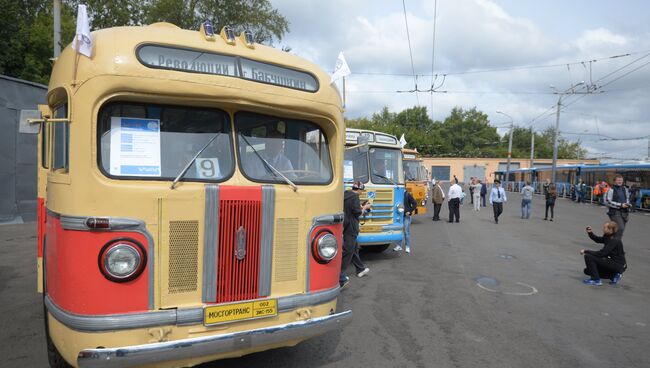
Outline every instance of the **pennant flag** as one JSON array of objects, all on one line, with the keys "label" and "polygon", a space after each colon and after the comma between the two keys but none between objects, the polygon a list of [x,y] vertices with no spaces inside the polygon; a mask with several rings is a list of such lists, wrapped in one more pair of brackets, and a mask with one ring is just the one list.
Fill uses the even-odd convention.
[{"label": "pennant flag", "polygon": [[400,144],[403,149],[406,146],[407,142],[405,139],[404,133],[403,135],[402,133],[400,140]]},{"label": "pennant flag", "polygon": [[75,37],[73,41],[72,46],[77,52],[86,56],[90,58],[92,54],[93,45],[92,40],[90,33],[89,22],[87,12],[86,5],[80,4],[79,3],[78,8],[76,31]]},{"label": "pennant flag", "polygon": [[334,72],[331,76],[331,83],[333,83],[337,80],[341,78],[351,74],[351,71],[346,61],[342,51],[341,51],[338,56],[335,67]]}]

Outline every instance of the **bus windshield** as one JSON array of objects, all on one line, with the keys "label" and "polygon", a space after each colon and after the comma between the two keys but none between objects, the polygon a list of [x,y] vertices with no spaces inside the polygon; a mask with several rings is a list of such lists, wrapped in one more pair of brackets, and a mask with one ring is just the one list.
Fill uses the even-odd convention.
[{"label": "bus windshield", "polygon": [[369,149],[369,157],[371,176],[371,181],[376,184],[403,184],[403,176],[400,171],[402,167],[402,152],[398,149],[394,149],[374,147]]},{"label": "bus windshield", "polygon": [[296,184],[329,184],[333,178],[328,145],[325,135],[318,126],[308,121],[284,118],[245,112],[235,114],[235,123],[237,131],[240,164],[243,174],[250,180],[260,182],[286,183],[278,172]]},{"label": "bus windshield", "polygon": [[184,180],[215,181],[222,181],[230,177],[234,171],[232,146],[230,136],[230,121],[228,113],[216,109],[130,103],[112,103],[101,108],[98,121],[98,131],[100,150],[98,159],[103,172],[112,177],[129,177],[143,179],[174,179],[195,154],[216,136],[190,167],[184,176]]},{"label": "bus windshield", "polygon": [[404,161],[403,165],[404,171],[405,180],[410,181],[416,181],[425,180],[425,176],[423,175],[421,163],[420,161]]}]

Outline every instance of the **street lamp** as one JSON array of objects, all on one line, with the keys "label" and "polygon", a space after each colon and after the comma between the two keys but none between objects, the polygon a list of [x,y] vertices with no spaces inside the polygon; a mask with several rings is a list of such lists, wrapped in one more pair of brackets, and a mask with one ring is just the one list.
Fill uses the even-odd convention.
[{"label": "street lamp", "polygon": [[[562,100],[565,95],[576,94],[575,88],[584,84],[584,80],[578,83],[573,85],[563,92],[559,92],[555,87],[551,85],[550,88],[554,90],[554,94],[559,95],[557,104],[556,117],[556,122],[554,134],[553,156],[552,165],[552,182],[556,184],[556,179],[558,147],[559,124],[560,122],[560,111]],[[583,92],[583,95],[589,93],[589,91]]]},{"label": "street lamp", "polygon": [[[496,113],[501,114],[507,116],[510,120],[510,124],[509,141],[507,157],[506,179],[506,184],[509,180],[509,175],[510,171],[512,147],[513,131],[513,125],[514,127],[513,119],[511,116],[503,112],[497,110]],[[507,183],[505,187],[507,188]]]}]

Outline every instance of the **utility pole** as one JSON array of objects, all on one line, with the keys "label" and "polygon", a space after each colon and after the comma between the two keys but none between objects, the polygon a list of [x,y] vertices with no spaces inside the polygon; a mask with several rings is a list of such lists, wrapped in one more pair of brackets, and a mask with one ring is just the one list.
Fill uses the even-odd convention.
[{"label": "utility pole", "polygon": [[[552,182],[556,183],[557,160],[558,150],[559,127],[560,121],[560,111],[561,107],[562,99],[565,95],[576,94],[580,93],[575,91],[575,88],[579,86],[584,84],[584,80],[574,85],[571,85],[568,89],[563,92],[558,92],[552,85],[551,88],[555,90],[555,94],[559,95],[557,104],[556,117],[556,121],[554,135],[553,155],[552,166]],[[582,92],[579,94],[590,94],[588,87],[586,92]]]},{"label": "utility pole", "polygon": [[507,158],[506,179],[506,184],[509,180],[509,176],[511,163],[512,149],[513,130],[514,126],[513,120],[511,116],[505,113],[500,111],[495,111],[498,113],[506,116],[511,119],[510,120],[509,142],[508,149]]},{"label": "utility pole", "polygon": [[53,0],[53,23],[54,27],[53,28],[53,57],[58,58],[60,54],[61,50],[60,46],[61,40],[60,32],[61,26],[61,0]]},{"label": "utility pole", "polygon": [[[532,127],[532,125],[530,129],[531,131],[531,142],[530,161],[530,168],[533,168],[534,166],[534,153],[535,137],[535,133]],[[531,181],[532,183],[532,179],[531,177]]]}]

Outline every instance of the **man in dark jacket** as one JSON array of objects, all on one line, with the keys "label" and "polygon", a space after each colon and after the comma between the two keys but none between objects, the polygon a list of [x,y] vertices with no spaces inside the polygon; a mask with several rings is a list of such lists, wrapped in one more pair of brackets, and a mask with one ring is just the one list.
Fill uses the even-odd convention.
[{"label": "man in dark jacket", "polygon": [[622,274],[627,268],[624,249],[620,237],[615,236],[619,226],[613,221],[608,221],[603,226],[603,237],[594,235],[591,226],[586,228],[588,235],[594,242],[604,244],[603,249],[596,251],[583,249],[579,252],[584,256],[586,266],[584,273],[591,277],[582,281],[586,284],[599,286],[602,285],[601,277],[611,279],[610,284],[617,285],[621,278]]},{"label": "man in dark jacket", "polygon": [[628,220],[630,205],[630,196],[628,188],[623,185],[623,177],[620,175],[616,175],[614,179],[614,185],[605,194],[605,203],[608,208],[608,215],[611,221],[615,221],[618,226],[618,230],[616,234],[617,237],[622,237]]},{"label": "man in dark jacket", "polygon": [[406,244],[405,245],[404,249],[406,253],[410,253],[411,236],[410,231],[411,217],[417,208],[417,203],[409,191],[404,191],[404,203],[403,201],[404,208],[404,237],[403,241],[399,241],[393,250],[398,251],[402,250],[402,243]]},{"label": "man in dark jacket", "polygon": [[482,207],[486,207],[486,201],[487,189],[486,180],[482,180],[480,184],[481,184],[480,194],[482,205]]},{"label": "man in dark jacket", "polygon": [[356,256],[354,264],[357,269],[357,275],[361,277],[369,272],[369,269],[362,264],[358,254],[357,238],[359,233],[359,217],[372,206],[368,202],[362,206],[360,203],[359,194],[364,188],[364,184],[360,182],[355,182],[350,190],[344,192],[344,217],[343,240],[343,249],[340,278],[339,277],[340,286],[343,287],[349,283],[349,278],[346,274],[346,269]]}]

